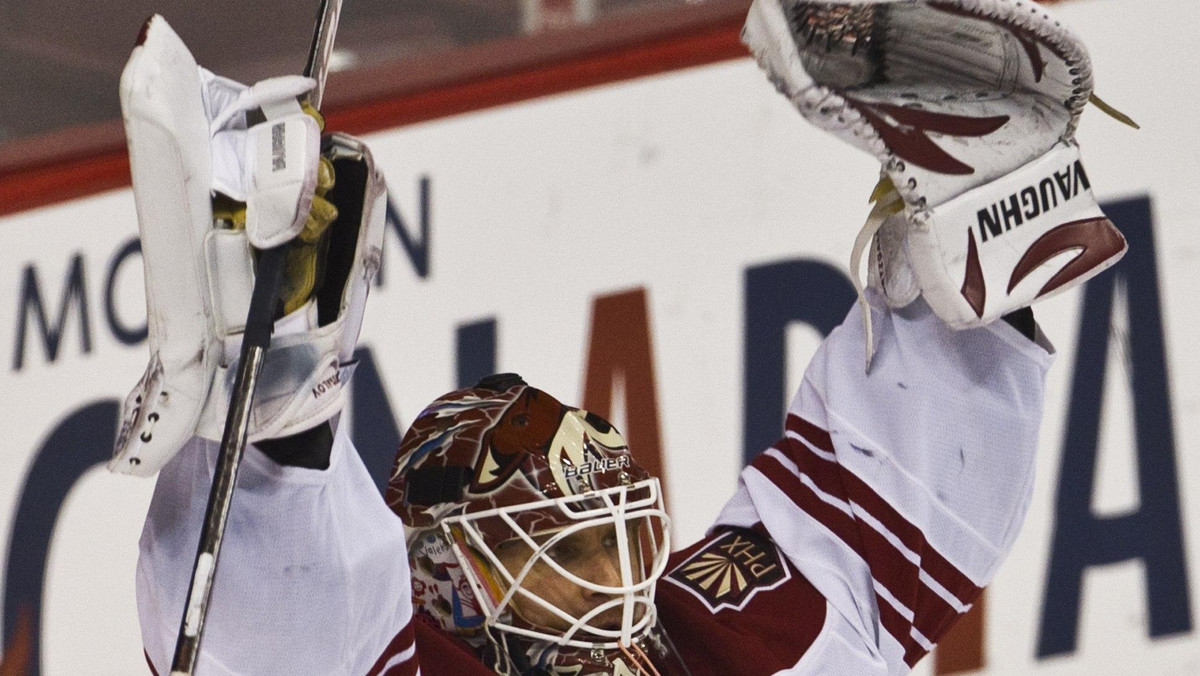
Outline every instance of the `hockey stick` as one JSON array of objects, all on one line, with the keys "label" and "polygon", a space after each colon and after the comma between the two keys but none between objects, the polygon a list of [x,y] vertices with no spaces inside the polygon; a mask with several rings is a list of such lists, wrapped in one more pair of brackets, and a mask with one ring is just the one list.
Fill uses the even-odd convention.
[{"label": "hockey stick", "polygon": [[[271,341],[277,299],[283,282],[287,244],[261,251],[257,264],[256,277],[244,332],[241,352],[209,497],[183,616],[177,637],[170,676],[190,676],[194,673],[218,559],[238,472],[247,441],[250,410],[264,358]],[[342,0],[321,0],[313,39],[304,73],[317,81],[309,99],[314,108],[320,108]]]}]

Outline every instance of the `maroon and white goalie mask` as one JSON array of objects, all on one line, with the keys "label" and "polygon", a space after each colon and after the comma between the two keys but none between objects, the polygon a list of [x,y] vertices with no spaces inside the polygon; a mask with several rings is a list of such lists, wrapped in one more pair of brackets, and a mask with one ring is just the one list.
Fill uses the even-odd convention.
[{"label": "maroon and white goalie mask", "polygon": [[414,605],[449,631],[467,639],[503,673],[650,674],[651,654],[659,653],[653,590],[667,563],[669,525],[658,480],[636,465],[621,434],[600,416],[567,406],[511,375],[488,377],[472,388],[456,391],[439,398],[421,413],[403,439],[386,500],[410,530],[409,552],[414,576]]}]

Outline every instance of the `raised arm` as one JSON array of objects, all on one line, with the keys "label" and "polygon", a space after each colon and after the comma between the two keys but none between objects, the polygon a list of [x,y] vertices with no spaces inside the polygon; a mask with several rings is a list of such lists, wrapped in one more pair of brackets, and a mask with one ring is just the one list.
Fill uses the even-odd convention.
[{"label": "raised arm", "polygon": [[862,369],[863,322],[856,311],[828,337],[814,358],[787,413],[785,436],[744,470],[738,491],[718,520],[719,524],[764,528],[793,566],[828,602],[823,638],[812,647],[806,661],[828,667],[860,659],[865,673],[902,673],[930,650],[958,616],[967,611],[1011,547],[1028,507],[1043,398],[1043,378],[1052,358],[1047,349],[1002,321],[977,329],[956,332],[946,327],[920,300],[904,310],[873,312],[879,347],[870,374]]},{"label": "raised arm", "polygon": [[[703,599],[720,624],[761,642],[774,661],[754,673],[904,674],[973,603],[1013,545],[1028,506],[1050,349],[1023,307],[1081,283],[1118,261],[1125,241],[1096,203],[1073,135],[1092,91],[1091,63],[1081,41],[1041,6],[1012,0],[848,0],[841,2],[754,0],[742,36],[771,81],[809,122],[871,154],[882,164],[874,208],[853,248],[851,267],[861,304],[818,350],[788,411],[783,438],[751,463],[706,544],[666,578]],[[739,604],[718,601],[704,586],[704,551],[738,569]],[[864,254],[869,264],[869,289],[857,280]],[[739,552],[762,554],[751,565]],[[762,627],[778,629],[763,640]]]},{"label": "raised arm", "polygon": [[[413,642],[410,578],[402,523],[386,506],[343,429],[330,438],[328,424],[312,432],[249,446],[242,466],[202,642],[198,674],[240,675],[317,673],[356,676],[380,673],[384,664],[397,669],[389,674],[416,674],[417,664]],[[216,455],[217,443],[197,436],[161,470],[141,538],[137,574],[138,608],[146,654],[157,674],[168,674]],[[325,469],[283,464],[272,458],[293,462],[328,461]]]},{"label": "raised arm", "polygon": [[298,101],[314,84],[305,77],[274,78],[248,87],[203,71],[161,16],[148,22],[122,77],[121,93],[143,249],[151,359],[143,377],[127,399],[111,469],[141,475],[160,473],[141,540],[137,579],[139,613],[149,668],[162,675],[169,672],[199,539],[255,267],[252,250],[289,241],[287,272],[273,344],[267,354],[249,423],[250,440],[233,499],[201,645],[200,674],[324,674],[415,673],[410,582],[402,524],[385,505],[343,429],[335,433],[369,286],[379,263],[383,224],[384,186],[366,147],[351,137],[321,134],[321,117]]}]

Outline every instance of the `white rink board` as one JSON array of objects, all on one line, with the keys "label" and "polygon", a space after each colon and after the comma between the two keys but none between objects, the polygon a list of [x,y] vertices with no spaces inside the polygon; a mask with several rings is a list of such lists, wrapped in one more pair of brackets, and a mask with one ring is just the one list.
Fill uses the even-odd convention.
[{"label": "white rink board", "polygon": [[[393,233],[389,234],[385,285],[374,291],[364,333],[396,413],[404,424],[432,398],[456,386],[456,327],[490,317],[497,320],[496,364],[571,403],[580,400],[593,298],[640,287],[648,298],[661,432],[678,543],[694,541],[731,492],[742,460],[746,268],[792,259],[816,259],[843,270],[876,173],[872,160],[805,126],[746,59],[531,101],[368,136],[410,231],[418,220],[418,181],[428,176],[430,188],[430,274],[420,279]],[[1194,26],[1200,24],[1200,5],[1190,1],[1087,0],[1056,8],[1090,43],[1101,95],[1136,118],[1145,128],[1136,134],[1091,109],[1079,134],[1092,183],[1102,201],[1150,198],[1169,379],[1147,387],[1169,393],[1181,516],[1190,631],[1150,639],[1145,565],[1136,560],[1090,568],[1084,577],[1077,645],[1071,651],[1039,660],[1038,643],[1051,560],[1056,498],[1067,426],[1083,294],[1069,293],[1038,306],[1039,319],[1059,348],[1042,434],[1042,453],[1032,509],[1013,556],[988,595],[986,674],[1200,674],[1200,638],[1195,635],[1200,557],[1200,357],[1188,347],[1200,322],[1200,238],[1192,215],[1200,140],[1193,118],[1200,100],[1186,82],[1165,90],[1170,74],[1200,71]],[[145,345],[122,345],[106,320],[107,271],[116,252],[136,235],[131,192],[123,190],[0,219],[0,345],[7,438],[0,450],[0,542],[8,542],[35,454],[65,416],[91,403],[123,398],[145,366]],[[42,601],[42,674],[128,674],[145,672],[132,597],[136,538],[153,483],[92,470],[74,484],[53,530]],[[1137,406],[1126,364],[1141,364],[1112,343],[1091,511],[1099,517],[1138,512],[1145,502],[1139,491],[1134,422]],[[83,352],[78,314],[69,315],[56,359],[50,362],[35,324],[27,330],[23,368],[14,369],[23,274],[33,265],[49,321],[54,322],[74,255],[82,255],[91,349]],[[137,256],[118,269],[113,290],[119,326],[134,327],[144,321]],[[798,324],[788,331],[787,383],[793,388],[818,334]],[[1124,305],[1118,301],[1113,332],[1127,334]]]}]

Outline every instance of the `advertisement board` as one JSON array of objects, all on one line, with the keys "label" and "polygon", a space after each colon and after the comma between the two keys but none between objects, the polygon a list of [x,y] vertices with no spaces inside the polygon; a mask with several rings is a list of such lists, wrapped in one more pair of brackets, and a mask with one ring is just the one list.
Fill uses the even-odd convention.
[{"label": "advertisement board", "polygon": [[[389,181],[390,203],[384,267],[367,312],[347,422],[369,468],[382,478],[408,421],[433,397],[494,370],[518,372],[535,386],[610,416],[647,464],[661,467],[678,544],[698,538],[732,492],[743,463],[778,437],[784,407],[820,337],[853,306],[847,259],[878,172],[873,160],[808,127],[745,58],[378,132],[366,137]],[[983,603],[970,671],[991,674],[1191,674],[1200,671],[1193,579],[1200,573],[1200,469],[1198,462],[1200,357],[1188,347],[1200,312],[1200,234],[1191,222],[1199,140],[1191,117],[1197,94],[1166,83],[1169,74],[1199,67],[1189,27],[1200,22],[1195,2],[1072,2],[1055,8],[1087,39],[1095,60],[1099,94],[1143,124],[1137,133],[1092,109],[1078,134],[1093,187],[1132,247],[1122,263],[1084,288],[1039,304],[1036,314],[1059,352],[1051,375],[1032,510],[1014,551]],[[137,537],[154,482],[106,474],[119,403],[146,363],[144,300],[132,192],[123,189],[0,218],[0,346],[6,438],[0,449],[0,568],[7,665],[24,654],[34,674],[130,674],[144,669],[134,603],[133,575]],[[917,671],[949,673],[956,667],[928,658]]]}]

